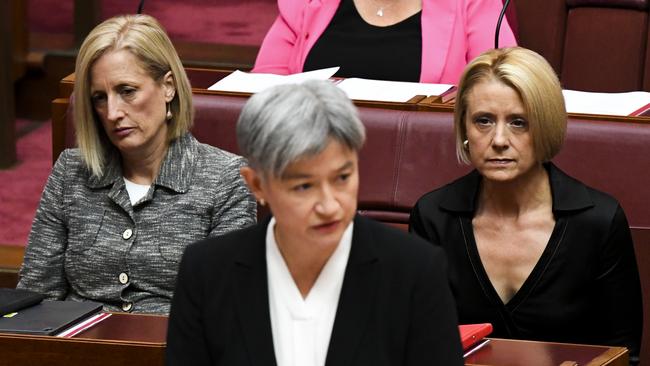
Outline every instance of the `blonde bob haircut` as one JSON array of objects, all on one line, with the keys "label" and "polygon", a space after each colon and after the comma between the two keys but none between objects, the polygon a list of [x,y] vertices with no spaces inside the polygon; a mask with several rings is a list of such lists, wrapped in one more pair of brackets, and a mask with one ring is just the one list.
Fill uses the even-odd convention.
[{"label": "blonde bob haircut", "polygon": [[103,55],[111,51],[127,50],[137,58],[141,67],[156,81],[162,83],[165,75],[171,70],[175,89],[175,94],[169,106],[173,117],[168,123],[168,142],[186,133],[191,127],[194,115],[190,83],[174,47],[165,31],[156,19],[147,15],[125,15],[108,19],[94,28],[86,38],[80,48],[75,65],[74,108],[74,115],[77,143],[86,166],[93,175],[100,177],[103,173],[107,161],[116,150],[109,140],[93,108],[90,86],[91,70],[95,62]]},{"label": "blonde bob haircut", "polygon": [[565,137],[567,122],[567,117],[563,95],[559,81],[553,69],[543,57],[533,51],[519,47],[511,48],[493,49],[482,54],[467,65],[459,83],[454,114],[454,127],[456,139],[456,150],[459,161],[470,165],[469,151],[464,148],[463,143],[467,138],[466,123],[468,104],[467,98],[469,93],[475,85],[485,82],[498,81],[510,87],[517,92],[522,102],[529,125],[529,129],[536,159],[540,162],[550,161],[561,149]]}]

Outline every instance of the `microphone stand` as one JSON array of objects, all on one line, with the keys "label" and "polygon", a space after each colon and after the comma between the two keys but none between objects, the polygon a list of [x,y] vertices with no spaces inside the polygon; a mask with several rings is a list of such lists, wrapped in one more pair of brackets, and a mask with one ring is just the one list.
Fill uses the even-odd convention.
[{"label": "microphone stand", "polygon": [[495,32],[495,43],[494,41],[495,47],[493,48],[498,49],[499,47],[499,36],[500,32],[501,24],[506,12],[506,10],[510,2],[510,0],[505,0],[500,14],[498,20]]}]

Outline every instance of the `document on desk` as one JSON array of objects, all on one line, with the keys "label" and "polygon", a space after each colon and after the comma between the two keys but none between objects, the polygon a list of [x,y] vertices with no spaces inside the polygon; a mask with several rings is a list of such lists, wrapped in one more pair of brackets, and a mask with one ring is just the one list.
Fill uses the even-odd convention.
[{"label": "document on desk", "polygon": [[56,337],[71,338],[88,329],[99,323],[112,315],[111,313],[100,312],[100,313],[90,317],[83,321],[82,321],[60,333],[56,334]]},{"label": "document on desk", "polygon": [[232,92],[256,93],[273,86],[284,84],[295,84],[310,80],[328,80],[338,71],[339,67],[328,68],[316,70],[300,73],[288,75],[283,75],[259,73],[250,73],[237,70],[217,82],[207,89],[210,90]]},{"label": "document on desk", "polygon": [[98,313],[102,310],[102,304],[90,301],[81,302],[71,301],[51,301],[45,300],[38,304],[18,311],[16,315],[8,318],[4,317],[0,318],[0,332],[40,335],[54,335]]},{"label": "document on desk", "polygon": [[637,116],[650,109],[650,93],[641,91],[620,93],[598,93],[568,90],[563,90],[567,112],[574,113],[608,115],[627,116]]},{"label": "document on desk", "polygon": [[339,82],[337,85],[346,92],[349,98],[356,100],[383,101],[384,102],[406,102],[417,95],[434,96],[438,96],[449,90],[454,85],[446,84],[436,84],[408,82],[389,81],[355,78],[348,78]]}]

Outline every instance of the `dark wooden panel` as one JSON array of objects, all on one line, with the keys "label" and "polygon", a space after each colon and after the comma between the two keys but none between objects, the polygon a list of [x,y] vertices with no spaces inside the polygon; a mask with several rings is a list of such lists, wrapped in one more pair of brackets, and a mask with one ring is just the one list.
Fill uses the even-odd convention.
[{"label": "dark wooden panel", "polygon": [[13,23],[11,18],[13,1],[0,1],[0,168],[8,167],[14,164],[16,160],[16,142],[13,81],[14,57],[12,56],[13,44],[12,36],[13,32],[12,27]]},{"label": "dark wooden panel", "polygon": [[101,3],[99,0],[74,0],[74,35],[75,43],[79,48],[86,36],[100,21]]}]

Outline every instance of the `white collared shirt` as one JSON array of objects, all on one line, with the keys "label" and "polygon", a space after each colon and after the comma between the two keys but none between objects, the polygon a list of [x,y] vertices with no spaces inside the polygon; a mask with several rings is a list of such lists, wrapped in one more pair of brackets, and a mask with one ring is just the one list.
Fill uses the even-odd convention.
[{"label": "white collared shirt", "polygon": [[146,196],[151,186],[152,185],[144,185],[135,183],[123,177],[124,183],[125,183],[125,187],[127,191],[132,205],[134,205],[139,201]]},{"label": "white collared shirt", "polygon": [[289,271],[275,240],[274,229],[276,221],[272,218],[267,228],[266,241],[266,254],[270,313],[273,341],[277,366],[324,366],[336,313],[351,246],[353,227],[353,222],[346,228],[339,244],[323,268],[307,297],[303,298]]}]

